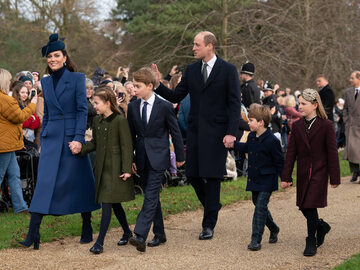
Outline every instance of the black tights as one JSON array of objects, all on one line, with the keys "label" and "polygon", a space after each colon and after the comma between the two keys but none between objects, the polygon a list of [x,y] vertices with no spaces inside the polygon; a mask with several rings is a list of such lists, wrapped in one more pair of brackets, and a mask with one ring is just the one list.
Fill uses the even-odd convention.
[{"label": "black tights", "polygon": [[303,208],[305,209],[301,209],[301,211],[307,220],[308,237],[311,238],[315,238],[316,231],[319,217],[318,219],[318,213],[317,208]]},{"label": "black tights", "polygon": [[101,219],[100,230],[96,243],[101,245],[102,246],[103,246],[104,240],[105,237],[111,220],[112,208],[114,211],[114,213],[120,224],[121,225],[125,235],[131,235],[131,231],[127,222],[126,215],[124,210],[121,205],[121,203],[102,203],[102,215]]}]

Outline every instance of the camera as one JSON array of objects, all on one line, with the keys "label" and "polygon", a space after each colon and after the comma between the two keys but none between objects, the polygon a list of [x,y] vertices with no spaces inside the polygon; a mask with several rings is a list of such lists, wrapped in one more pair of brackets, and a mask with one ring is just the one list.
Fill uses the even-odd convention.
[{"label": "camera", "polygon": [[32,88],[30,96],[30,100],[36,95],[36,91],[37,90],[33,89]]}]

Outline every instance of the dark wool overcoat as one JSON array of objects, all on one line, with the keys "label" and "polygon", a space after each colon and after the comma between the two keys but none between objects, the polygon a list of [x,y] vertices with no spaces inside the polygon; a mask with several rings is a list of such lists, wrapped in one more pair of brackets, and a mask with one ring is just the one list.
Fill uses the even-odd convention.
[{"label": "dark wool overcoat", "polygon": [[85,82],[85,78],[84,74],[68,71],[66,68],[57,84],[56,89],[54,89],[53,80],[52,76],[45,77],[41,81],[44,98],[44,113],[41,136],[41,151],[38,169],[38,177],[34,195],[30,207],[29,211],[44,214],[62,215],[85,212],[89,212],[99,208],[101,206],[95,204],[94,200],[95,194],[94,177],[88,156],[81,157],[77,155],[73,155],[69,147],[68,143],[72,141],[76,141],[84,143],[84,139],[87,117],[87,104]]},{"label": "dark wool overcoat", "polygon": [[292,182],[291,176],[295,161],[297,161],[297,175],[296,179],[297,197],[296,204],[300,209],[305,208],[321,208],[327,206],[327,193],[329,178],[331,185],[340,185],[340,171],[337,147],[336,138],[333,123],[329,120],[317,117],[310,130],[308,135],[305,130],[304,117],[293,124],[282,176],[282,181],[287,182]]},{"label": "dark wool overcoat", "polygon": [[225,171],[225,164],[228,150],[224,146],[223,141],[224,135],[232,135],[236,137],[239,128],[241,97],[240,84],[236,67],[218,57],[205,84],[201,74],[202,64],[201,60],[187,66],[180,82],[174,91],[167,88],[161,84],[156,90],[157,93],[173,103],[178,103],[190,93],[190,109],[187,126],[186,165],[186,177],[218,178],[219,179],[223,178]]}]

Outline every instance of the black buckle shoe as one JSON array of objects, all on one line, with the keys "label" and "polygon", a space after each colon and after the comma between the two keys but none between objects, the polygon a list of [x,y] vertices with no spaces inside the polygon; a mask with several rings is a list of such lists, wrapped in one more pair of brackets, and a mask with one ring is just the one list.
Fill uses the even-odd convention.
[{"label": "black buckle shoe", "polygon": [[203,230],[200,234],[199,236],[199,240],[208,240],[213,238],[213,234],[214,232],[212,229],[208,228],[203,228]]},{"label": "black buckle shoe", "polygon": [[155,236],[147,245],[150,247],[155,247],[160,245],[161,244],[165,243],[167,240],[165,235],[163,236]]},{"label": "black buckle shoe", "polygon": [[136,236],[132,236],[129,240],[129,243],[134,246],[135,246],[137,250],[141,252],[145,252],[146,250],[145,238],[144,240],[141,236],[135,235]]},{"label": "black buckle shoe", "polygon": [[254,241],[250,241],[252,242],[248,245],[248,249],[252,251],[257,251],[261,249],[261,244]]},{"label": "black buckle shoe", "polygon": [[90,248],[90,252],[92,252],[94,254],[99,254],[103,252],[103,246],[99,245],[101,244],[95,243],[93,247]]},{"label": "black buckle shoe", "polygon": [[275,231],[270,232],[269,243],[277,243],[278,239],[278,235],[280,230],[279,228]]}]

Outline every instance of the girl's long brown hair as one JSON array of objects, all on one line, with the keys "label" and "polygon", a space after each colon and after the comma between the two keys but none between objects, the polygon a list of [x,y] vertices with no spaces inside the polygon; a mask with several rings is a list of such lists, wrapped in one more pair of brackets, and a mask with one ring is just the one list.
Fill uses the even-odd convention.
[{"label": "girl's long brown hair", "polygon": [[24,108],[25,107],[30,103],[29,96],[29,90],[27,90],[28,92],[28,99],[24,101],[22,101],[19,93],[22,88],[25,87],[24,83],[23,83],[19,81],[14,81],[16,82],[13,82],[10,89],[11,89],[12,93],[12,97],[16,99],[20,105],[21,104]]},{"label": "girl's long brown hair", "polygon": [[110,108],[113,113],[121,114],[120,111],[117,106],[116,96],[115,96],[114,92],[111,87],[107,86],[103,85],[105,86],[100,86],[95,89],[95,94],[93,95],[99,97],[102,101],[106,102],[109,101],[110,103]]}]

